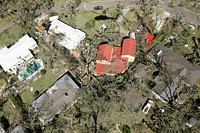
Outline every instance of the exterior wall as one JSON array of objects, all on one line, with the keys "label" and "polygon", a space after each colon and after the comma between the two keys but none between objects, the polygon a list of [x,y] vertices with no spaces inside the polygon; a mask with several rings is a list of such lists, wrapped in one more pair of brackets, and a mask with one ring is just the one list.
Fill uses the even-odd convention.
[{"label": "exterior wall", "polygon": [[120,56],[123,57],[128,58],[128,62],[134,62],[135,58],[135,57],[128,55],[124,55]]},{"label": "exterior wall", "polygon": [[40,47],[36,44],[31,48],[29,49],[31,50],[33,50]]},{"label": "exterior wall", "polygon": [[96,73],[95,71],[94,75],[98,76],[99,75],[108,75],[113,76],[117,74],[106,73],[102,72],[103,73]]},{"label": "exterior wall", "polygon": [[110,65],[111,63],[105,60],[96,60],[96,63],[103,64],[105,64]]}]

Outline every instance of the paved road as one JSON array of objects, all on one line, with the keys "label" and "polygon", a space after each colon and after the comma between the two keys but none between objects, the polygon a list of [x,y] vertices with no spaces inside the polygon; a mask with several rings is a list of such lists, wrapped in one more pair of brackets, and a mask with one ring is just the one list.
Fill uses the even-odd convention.
[{"label": "paved road", "polygon": [[199,25],[200,23],[200,14],[197,14],[187,9],[182,7],[178,7],[178,6],[172,8],[168,7],[168,1],[166,0],[160,0],[159,6],[160,5],[162,8],[163,6],[163,9],[169,12],[173,15],[175,16],[178,15],[176,16],[180,16],[187,22],[195,25]]},{"label": "paved road", "polygon": [[[200,19],[199,14],[196,14],[189,10],[181,7],[176,7],[172,8],[168,7],[168,0],[158,0],[160,1],[158,6],[161,6],[164,10],[169,12],[174,16],[180,16],[187,22],[195,25],[199,25],[200,23]],[[94,10],[94,7],[98,5],[104,7],[104,9],[109,8],[115,7],[119,4],[122,4],[129,7],[135,7],[139,6],[137,4],[141,1],[139,0],[109,0],[111,1],[93,2],[84,2],[80,4],[79,9],[82,10],[86,10],[90,11]]]},{"label": "paved road", "polygon": [[117,7],[117,5],[122,4],[126,6],[132,6],[130,7],[134,6],[138,6],[136,5],[138,4],[140,0],[108,0],[110,1],[95,2],[84,2],[80,4],[79,8],[80,10],[84,10],[93,11],[95,6],[103,6],[104,9],[108,8]]}]

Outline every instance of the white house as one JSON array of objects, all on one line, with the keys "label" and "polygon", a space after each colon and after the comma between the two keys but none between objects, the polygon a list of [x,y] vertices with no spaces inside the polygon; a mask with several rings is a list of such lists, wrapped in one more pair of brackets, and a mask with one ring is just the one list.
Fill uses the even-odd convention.
[{"label": "white house", "polygon": [[26,62],[32,59],[33,57],[33,56],[30,50],[32,50],[39,46],[37,45],[36,41],[33,38],[28,36],[29,35],[26,35],[24,36],[18,40],[18,42],[13,45],[13,46],[9,48],[5,47],[0,50],[0,64],[3,69],[5,72],[14,73],[16,74],[17,68],[24,62]]},{"label": "white house", "polygon": [[[38,46],[35,40],[27,35],[26,35],[21,38],[15,44],[9,48],[5,47],[1,49],[0,50],[0,64],[4,71],[8,73],[12,73],[16,75],[17,75],[20,80],[27,80],[28,76],[30,78],[33,73],[34,75],[36,70],[31,69],[31,71],[32,72],[28,73],[24,70],[29,67],[27,66],[30,64],[36,64],[38,69],[39,67],[40,69],[44,66],[43,65],[42,61],[38,59],[34,61],[34,57],[32,53],[31,54],[31,50],[38,48]],[[25,79],[21,77],[19,77],[23,75],[21,72],[22,70],[28,74]]]},{"label": "white house", "polygon": [[75,49],[85,37],[85,33],[82,31],[78,29],[72,27],[64,23],[56,18],[54,19],[50,19],[52,20],[48,31],[49,34],[63,34],[64,36],[60,39],[58,43],[63,46],[70,50]]}]

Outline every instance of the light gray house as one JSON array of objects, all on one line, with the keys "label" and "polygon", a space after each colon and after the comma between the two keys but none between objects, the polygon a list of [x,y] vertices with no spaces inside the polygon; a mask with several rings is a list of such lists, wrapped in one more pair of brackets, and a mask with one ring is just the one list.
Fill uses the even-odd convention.
[{"label": "light gray house", "polygon": [[198,121],[198,120],[193,117],[191,117],[186,124],[186,126],[189,126],[190,128],[199,122]]},{"label": "light gray house", "polygon": [[190,86],[194,85],[200,78],[200,66],[193,66],[193,64],[189,62],[189,61],[173,52],[172,49],[166,47],[162,45],[156,45],[153,50],[150,51],[148,55],[148,57],[158,65],[160,65],[160,67],[167,68],[168,70],[168,76],[170,80],[166,80],[160,77],[161,76],[156,77],[154,81],[156,84],[152,89],[152,93],[158,98],[162,101],[166,103],[170,102],[170,100],[172,100],[176,99],[177,95],[177,87],[181,88],[180,86],[186,84],[184,85]]},{"label": "light gray house", "polygon": [[158,75],[158,71],[159,72],[155,65],[145,65],[141,63],[138,63],[137,67],[136,65],[135,77],[139,79],[141,80],[139,81],[145,80],[143,79],[154,78],[151,76],[155,75],[156,72]]},{"label": "light gray house", "polygon": [[75,97],[76,93],[80,87],[73,79],[71,74],[68,72],[67,72],[57,80],[55,84],[38,98],[32,103],[32,106],[37,114],[40,120],[44,125],[51,121],[54,117],[55,115],[60,113],[60,112],[65,110],[71,106],[75,101]]},{"label": "light gray house", "polygon": [[26,133],[26,129],[20,125],[18,125],[9,133]]},{"label": "light gray house", "polygon": [[124,98],[125,98],[125,99],[124,103],[127,108],[131,111],[133,112],[139,108],[137,107],[140,107],[146,100],[147,99],[143,96],[141,95],[144,93],[139,90],[133,89],[133,88],[128,91],[127,92]]}]

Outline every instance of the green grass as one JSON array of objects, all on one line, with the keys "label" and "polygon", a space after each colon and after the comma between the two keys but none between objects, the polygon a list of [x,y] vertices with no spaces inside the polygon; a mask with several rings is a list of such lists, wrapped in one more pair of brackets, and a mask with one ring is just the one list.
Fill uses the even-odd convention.
[{"label": "green grass", "polygon": [[95,31],[96,33],[95,29],[97,29],[99,25],[97,21],[95,23],[95,28],[91,28],[91,30],[86,29],[85,27],[85,23],[91,20],[95,20],[93,19],[97,16],[99,16],[99,14],[95,12],[86,11],[82,12],[79,12],[81,13],[77,14],[76,18],[75,16],[76,24],[77,26],[81,28],[79,29],[85,29],[83,30],[91,36],[94,35]]},{"label": "green grass", "polygon": [[54,0],[55,3],[63,3],[67,1],[68,0]]},{"label": "green grass", "polygon": [[8,17],[1,19],[0,20],[0,25],[3,24],[10,22],[12,18],[9,16]]},{"label": "green grass", "polygon": [[0,79],[0,88],[4,88],[6,84],[6,80],[4,79]]},{"label": "green grass", "polygon": [[17,109],[12,106],[10,101],[7,101],[3,106],[3,112],[0,112],[4,114],[3,115],[7,117],[8,119],[9,117],[9,123],[11,124],[16,123],[16,121],[20,120],[20,113]]},{"label": "green grass", "polygon": [[30,89],[22,91],[20,95],[21,95],[22,98],[24,103],[29,103],[29,104],[33,102],[36,97],[35,98],[34,94],[37,89],[40,93],[41,94],[52,86],[58,78],[58,77],[64,73],[64,70],[61,70],[55,73],[51,72],[53,71],[48,70],[47,73],[40,78],[36,81],[34,81],[32,80],[28,86],[31,87],[33,87],[33,91],[31,93]]},{"label": "green grass", "polygon": [[200,79],[199,79],[196,84],[197,88],[197,90],[192,97],[194,99],[198,99],[200,96]]},{"label": "green grass", "polygon": [[106,112],[102,114],[99,115],[99,120],[100,124],[102,122],[116,124],[129,125],[129,127],[130,127],[135,124],[139,123],[145,116],[145,115],[140,109],[139,111],[134,113],[129,111],[127,108],[121,109],[124,111],[121,111],[120,103],[114,102],[109,102],[108,105],[110,109]]},{"label": "green grass", "polygon": [[200,11],[198,7],[199,6],[195,6],[195,8],[192,3],[195,2],[197,3],[197,0],[189,0],[191,1],[185,0],[181,0],[183,1],[179,3],[179,6],[186,8],[196,13],[200,13]]},{"label": "green grass", "polygon": [[0,36],[0,44],[8,46],[14,45],[13,44],[22,37],[25,32],[26,31],[19,26],[20,25],[15,24],[15,25],[1,33]]}]

